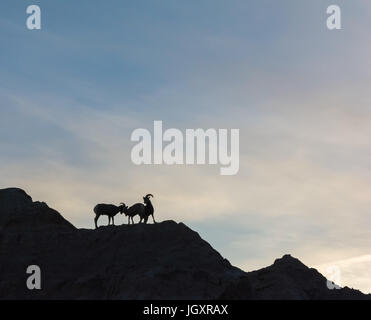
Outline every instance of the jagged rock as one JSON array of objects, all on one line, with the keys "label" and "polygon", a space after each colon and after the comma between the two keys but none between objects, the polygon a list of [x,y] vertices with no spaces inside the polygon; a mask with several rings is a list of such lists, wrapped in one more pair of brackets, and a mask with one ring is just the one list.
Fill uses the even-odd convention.
[{"label": "jagged rock", "polygon": [[58,212],[48,207],[46,203],[42,202],[33,202],[31,197],[23,190],[16,188],[0,189],[0,232],[10,232],[12,231],[19,232],[31,230],[34,231],[59,230],[72,230],[76,228],[73,225],[62,217]]},{"label": "jagged rock", "polygon": [[[0,299],[43,299],[202,299],[211,299],[217,297],[233,279],[237,278],[244,272],[234,267],[196,233],[183,224],[170,221],[154,224],[141,225],[103,226],[96,230],[76,229],[58,213],[44,204],[36,203],[20,189],[0,190],[0,227],[2,231],[0,241],[0,262],[1,260]],[[26,286],[26,267],[33,264],[39,265],[42,272],[42,290],[28,290]]]},{"label": "jagged rock", "polygon": [[365,295],[360,291],[347,288],[337,289],[329,289],[327,286],[327,279],[314,268],[309,268],[297,259],[289,255],[284,255],[282,258],[275,260],[274,264],[270,266],[256,271],[250,272],[236,283],[230,285],[222,295],[221,298],[228,299],[252,299],[275,300],[320,300],[329,299],[333,300],[340,299],[371,299],[371,295]]},{"label": "jagged rock", "polygon": [[[156,224],[143,224],[99,227],[97,230],[77,229],[59,214],[44,203],[35,202],[22,190],[14,188],[0,190],[0,299],[219,299],[335,299],[370,298],[358,291],[349,289],[335,290],[330,294],[326,288],[326,279],[315,270],[308,268],[298,260],[286,255],[269,267],[248,274],[233,266],[196,233],[183,224],[172,221],[166,221]],[[28,290],[26,286],[27,266],[37,264],[42,271],[42,290]]]}]

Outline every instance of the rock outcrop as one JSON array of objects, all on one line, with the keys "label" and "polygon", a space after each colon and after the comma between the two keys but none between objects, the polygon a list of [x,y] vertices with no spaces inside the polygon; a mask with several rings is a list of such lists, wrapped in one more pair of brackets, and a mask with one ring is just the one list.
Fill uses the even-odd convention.
[{"label": "rock outcrop", "polygon": [[[359,291],[347,287],[339,289],[328,289],[327,283],[327,279],[314,268],[309,268],[297,259],[289,255],[286,255],[281,258],[276,260],[273,265],[259,270],[248,273],[238,281],[231,284],[222,294],[221,298],[237,300],[243,299],[266,300],[355,300],[371,299],[371,295],[366,295]],[[332,282],[330,287],[335,287]]]},{"label": "rock outcrop", "polygon": [[[57,212],[41,202],[34,202],[23,190],[12,188],[0,190],[0,299],[219,299],[362,299],[371,297],[352,289],[330,290],[326,289],[326,279],[314,269],[309,269],[298,260],[286,255],[278,260],[270,267],[253,272],[247,273],[233,266],[196,233],[183,224],[172,221],[166,221],[156,224],[143,224],[99,227],[97,230],[77,229]],[[37,265],[41,268],[42,290],[29,290],[26,286],[27,277],[26,270],[29,265]]]}]

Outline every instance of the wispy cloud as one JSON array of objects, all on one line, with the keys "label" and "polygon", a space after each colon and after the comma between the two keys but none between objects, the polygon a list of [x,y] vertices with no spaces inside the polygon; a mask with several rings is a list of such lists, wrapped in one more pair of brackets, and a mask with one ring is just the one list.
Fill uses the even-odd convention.
[{"label": "wispy cloud", "polygon": [[[25,1],[0,3],[0,36],[9,43],[0,53],[0,149],[0,166],[1,186],[18,186],[24,188],[36,199],[46,201],[79,227],[92,227],[92,207],[98,202],[138,202],[144,193],[153,192],[157,218],[186,221],[234,263],[248,270],[270,264],[277,256],[290,252],[312,266],[368,254],[370,243],[371,142],[371,117],[369,92],[370,80],[369,55],[371,47],[366,40],[370,24],[368,5],[362,1],[339,1],[344,13],[344,29],[336,34],[325,29],[325,3],[317,0],[307,4],[267,0],[262,2],[236,1],[227,4],[223,1],[205,1],[202,6],[193,2],[149,2],[148,6],[115,2],[118,9],[108,15],[101,15],[99,9],[109,12],[106,5],[95,1],[80,4],[70,13],[70,4],[40,1],[47,18],[41,33],[29,33],[24,27]],[[240,128],[241,162],[239,174],[233,177],[219,177],[217,167],[186,166],[134,166],[130,160],[130,132],[137,127],[151,128],[154,120],[163,120],[166,128]],[[368,262],[353,262],[345,267],[353,274],[354,286],[361,285],[359,279],[368,277],[365,268],[357,267]]]}]

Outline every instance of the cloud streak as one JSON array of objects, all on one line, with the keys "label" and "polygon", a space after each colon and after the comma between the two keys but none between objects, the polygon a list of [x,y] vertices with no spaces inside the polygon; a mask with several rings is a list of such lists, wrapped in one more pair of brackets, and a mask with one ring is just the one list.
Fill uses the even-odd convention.
[{"label": "cloud streak", "polygon": [[[92,5],[80,4],[69,16],[67,1],[57,5],[41,1],[49,17],[42,32],[30,34],[20,26],[18,10],[24,10],[23,3],[11,4],[4,1],[0,11],[1,35],[9,44],[0,54],[0,137],[0,174],[2,187],[17,186],[24,188],[36,199],[44,200],[79,227],[93,227],[92,207],[98,202],[131,203],[141,201],[142,194],[153,193],[157,218],[181,220],[191,225],[234,263],[248,270],[267,265],[280,255],[291,252],[310,266],[321,266],[331,261],[346,261],[351,257],[367,257],[371,243],[370,230],[371,154],[371,117],[369,92],[370,78],[369,58],[371,46],[366,41],[370,24],[368,14],[370,5],[360,1],[340,2],[346,17],[342,33],[330,33],[325,28],[325,3],[313,0],[310,4],[294,4],[290,1],[256,3],[237,0],[227,6],[222,1],[204,2],[204,6],[190,2],[158,4],[120,6],[109,16],[98,14],[104,5],[97,2]],[[220,177],[217,166],[136,166],[130,162],[130,134],[136,127],[152,128],[154,120],[163,120],[165,128],[239,128],[241,145],[240,171],[236,177]],[[368,259],[343,264],[345,280],[366,291]],[[83,22],[81,12],[87,13]]]}]

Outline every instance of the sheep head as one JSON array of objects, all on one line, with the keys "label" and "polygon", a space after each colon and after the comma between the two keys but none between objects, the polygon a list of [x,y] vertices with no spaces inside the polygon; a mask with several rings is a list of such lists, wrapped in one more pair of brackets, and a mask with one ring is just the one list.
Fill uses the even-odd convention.
[{"label": "sheep head", "polygon": [[119,210],[120,213],[122,214],[127,211],[128,207],[124,204],[126,203],[120,203]]},{"label": "sheep head", "polygon": [[147,194],[144,198],[143,196],[143,200],[146,205],[148,202],[150,202],[150,197],[154,197],[153,196],[152,194]]}]

